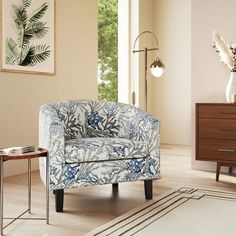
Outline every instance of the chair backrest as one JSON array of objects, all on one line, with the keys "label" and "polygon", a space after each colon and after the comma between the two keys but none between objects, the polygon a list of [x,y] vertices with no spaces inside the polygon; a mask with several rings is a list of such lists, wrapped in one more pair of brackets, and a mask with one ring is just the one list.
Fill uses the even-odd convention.
[{"label": "chair backrest", "polygon": [[133,123],[130,117],[135,117],[139,110],[131,105],[114,102],[99,101],[85,100],[69,100],[56,102],[50,104],[56,112],[60,120],[63,122],[65,135],[65,140],[87,137],[117,137],[130,138],[130,132],[132,128]]},{"label": "chair backrest", "polygon": [[87,118],[86,122],[87,136],[90,137],[118,137],[119,135],[120,128],[119,119],[121,110],[121,106],[117,103],[113,102],[99,101],[90,101],[89,104],[89,110],[86,117]]}]

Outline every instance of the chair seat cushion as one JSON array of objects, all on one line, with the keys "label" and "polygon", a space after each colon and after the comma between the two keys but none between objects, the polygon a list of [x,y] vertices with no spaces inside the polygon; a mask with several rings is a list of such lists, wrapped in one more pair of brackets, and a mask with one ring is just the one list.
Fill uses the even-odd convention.
[{"label": "chair seat cushion", "polygon": [[81,139],[74,139],[66,141],[65,146],[65,157],[66,163],[75,163],[94,162],[99,161],[120,160],[127,159],[146,158],[148,151],[148,146],[146,142],[140,141],[134,141],[129,139],[119,138],[83,138]]}]

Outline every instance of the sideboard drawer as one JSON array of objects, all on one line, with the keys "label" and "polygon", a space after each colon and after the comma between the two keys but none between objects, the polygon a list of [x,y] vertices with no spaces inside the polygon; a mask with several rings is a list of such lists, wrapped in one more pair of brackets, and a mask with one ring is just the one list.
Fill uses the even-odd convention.
[{"label": "sideboard drawer", "polygon": [[232,118],[235,119],[236,117],[236,106],[220,105],[214,105],[216,106],[208,105],[202,105],[198,107],[199,111],[198,112],[199,118],[230,118],[228,119]]},{"label": "sideboard drawer", "polygon": [[231,139],[235,140],[236,138],[236,120],[230,119],[213,119],[215,120],[209,119],[199,119],[198,131],[199,133],[199,138],[203,138],[222,139]]},{"label": "sideboard drawer", "polygon": [[198,159],[201,160],[201,159],[206,160],[213,160],[211,161],[219,160],[236,161],[236,141],[231,140],[227,140],[227,142],[222,142],[222,140],[206,139],[200,139],[199,142],[198,151],[197,149],[198,155]]}]

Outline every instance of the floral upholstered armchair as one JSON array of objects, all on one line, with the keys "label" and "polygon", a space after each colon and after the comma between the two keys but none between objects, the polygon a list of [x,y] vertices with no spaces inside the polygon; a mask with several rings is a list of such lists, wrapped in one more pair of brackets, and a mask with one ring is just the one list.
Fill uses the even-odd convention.
[{"label": "floral upholstered armchair", "polygon": [[[160,178],[160,158],[159,135],[159,121],[135,107],[130,105],[112,102],[84,100],[67,100],[44,105],[40,108],[39,127],[39,143],[40,147],[48,148],[49,162],[49,188],[54,190],[56,202],[56,212],[63,211],[64,189],[76,188],[84,186],[107,184],[113,184],[113,188],[118,182],[137,181],[144,180],[145,192],[146,199],[152,199],[152,180]],[[40,173],[45,184],[45,158],[40,158]]]}]

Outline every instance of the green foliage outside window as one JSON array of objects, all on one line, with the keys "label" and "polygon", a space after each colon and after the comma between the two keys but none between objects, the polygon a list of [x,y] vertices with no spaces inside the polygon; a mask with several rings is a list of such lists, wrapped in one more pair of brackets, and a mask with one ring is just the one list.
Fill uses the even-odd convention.
[{"label": "green foliage outside window", "polygon": [[113,101],[118,101],[118,0],[99,0],[98,3],[98,61],[99,73],[98,98],[102,100]]}]

